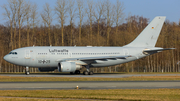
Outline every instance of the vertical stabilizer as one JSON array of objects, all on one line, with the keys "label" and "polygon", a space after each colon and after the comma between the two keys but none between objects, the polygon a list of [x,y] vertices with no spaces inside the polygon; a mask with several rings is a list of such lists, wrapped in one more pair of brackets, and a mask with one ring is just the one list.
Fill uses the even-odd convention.
[{"label": "vertical stabilizer", "polygon": [[155,47],[156,43],[158,38],[163,25],[166,17],[162,16],[159,16],[155,17],[147,27],[140,33],[138,37],[129,44],[123,47]]}]

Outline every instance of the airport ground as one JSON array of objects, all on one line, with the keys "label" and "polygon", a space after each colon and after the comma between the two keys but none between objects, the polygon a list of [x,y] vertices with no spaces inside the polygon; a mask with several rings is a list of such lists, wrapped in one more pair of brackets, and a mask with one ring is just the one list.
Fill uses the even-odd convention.
[{"label": "airport ground", "polygon": [[[67,101],[72,100],[100,100],[138,100],[158,100],[175,101],[179,101],[180,97],[180,73],[100,73],[89,76],[79,75],[70,75],[67,73],[33,73],[29,75],[25,75],[22,73],[15,73],[17,74],[9,73],[0,74],[0,100],[5,101],[9,100],[18,101],[22,101],[26,100],[33,101],[50,101],[63,100]],[[78,84],[78,89],[76,88]]]}]

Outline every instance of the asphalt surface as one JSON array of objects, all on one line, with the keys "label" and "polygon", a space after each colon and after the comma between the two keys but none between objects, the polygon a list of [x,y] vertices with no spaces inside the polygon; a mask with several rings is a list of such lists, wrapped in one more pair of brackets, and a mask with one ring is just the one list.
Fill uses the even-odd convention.
[{"label": "asphalt surface", "polygon": [[[180,81],[59,81],[57,82],[0,82],[0,90],[38,90],[57,89],[76,89],[77,85],[79,89],[154,89],[165,88],[180,89]],[[0,74],[0,75],[4,76],[17,77],[27,77],[28,80],[28,77],[96,77],[115,78],[120,78],[136,76],[180,76],[180,74],[107,74],[103,74],[85,75],[78,75],[60,74],[46,74],[40,73],[42,74],[32,74],[28,75],[22,74]]]},{"label": "asphalt surface", "polygon": [[171,88],[176,89],[176,88],[180,89],[180,81],[72,81],[68,81],[63,82],[0,82],[0,90],[39,90],[56,89],[76,89],[77,85],[79,89],[152,89],[167,88]]}]

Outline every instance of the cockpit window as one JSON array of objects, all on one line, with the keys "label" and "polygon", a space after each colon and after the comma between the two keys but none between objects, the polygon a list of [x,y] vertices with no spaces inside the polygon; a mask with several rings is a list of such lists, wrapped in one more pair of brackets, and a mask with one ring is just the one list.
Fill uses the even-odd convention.
[{"label": "cockpit window", "polygon": [[17,55],[17,52],[10,52],[9,54]]}]

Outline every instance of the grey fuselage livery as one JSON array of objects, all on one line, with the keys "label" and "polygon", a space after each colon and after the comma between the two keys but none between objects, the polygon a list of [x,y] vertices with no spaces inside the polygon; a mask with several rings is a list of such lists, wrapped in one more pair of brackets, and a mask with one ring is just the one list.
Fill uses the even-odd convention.
[{"label": "grey fuselage livery", "polygon": [[[143,48],[133,48],[113,47],[56,47],[38,46],[36,47],[28,47],[16,49],[11,52],[17,52],[17,54],[10,54],[5,57],[7,61],[13,64],[20,65],[20,66],[39,67],[57,67],[58,62],[65,60],[66,61],[75,61],[77,65],[88,65],[89,61],[91,63],[91,67],[99,67],[110,66],[119,64],[135,60],[147,56],[142,53],[143,52]],[[131,54],[133,54],[134,55],[130,57],[130,56],[125,59],[103,59],[87,60],[79,61],[78,59],[88,58],[93,57],[110,57],[123,56],[127,56]],[[53,51],[56,50],[58,51]]]},{"label": "grey fuselage livery", "polygon": [[[100,67],[111,66],[120,64],[136,60],[150,55],[159,52],[166,50],[174,49],[175,48],[170,48],[166,49],[157,47],[155,47],[159,34],[162,28],[163,24],[165,20],[165,17],[155,17],[151,23],[146,27],[134,41],[129,44],[122,47],[94,47],[90,46],[84,47],[75,47],[77,46],[72,47],[64,46],[66,47],[46,46],[39,46],[27,47],[16,49],[12,51],[7,55],[3,58],[8,62],[18,65],[28,67],[38,67],[40,71],[49,71],[57,69],[61,72],[69,72],[74,73],[79,70],[80,70],[81,66],[85,66],[88,72],[91,74],[89,70],[90,67]],[[84,74],[88,74],[85,71]],[[47,69],[42,69],[45,68]]]}]

